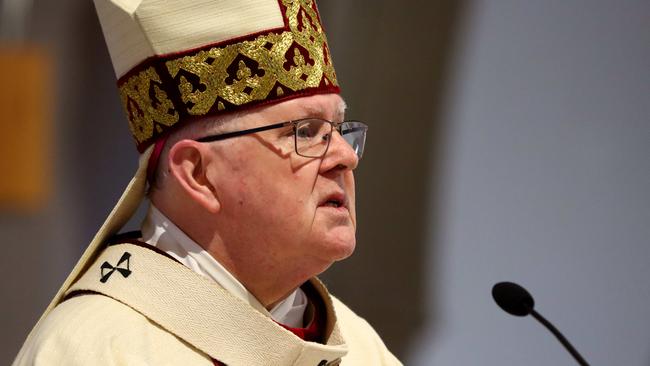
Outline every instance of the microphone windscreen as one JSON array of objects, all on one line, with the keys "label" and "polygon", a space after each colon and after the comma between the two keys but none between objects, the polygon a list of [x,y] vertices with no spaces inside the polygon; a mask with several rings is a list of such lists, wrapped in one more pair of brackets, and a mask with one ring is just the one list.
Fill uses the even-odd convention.
[{"label": "microphone windscreen", "polygon": [[512,315],[519,316],[525,316],[530,314],[534,307],[534,300],[527,290],[517,284],[510,282],[502,282],[495,284],[492,290],[492,295],[495,301],[503,310]]}]

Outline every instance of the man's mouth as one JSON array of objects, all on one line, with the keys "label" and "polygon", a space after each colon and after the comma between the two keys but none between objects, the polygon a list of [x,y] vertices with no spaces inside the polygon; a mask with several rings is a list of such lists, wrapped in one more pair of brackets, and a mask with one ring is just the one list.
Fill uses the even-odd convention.
[{"label": "man's mouth", "polygon": [[344,194],[342,193],[335,193],[327,196],[325,200],[320,204],[320,206],[327,207],[340,208],[344,208],[347,206],[346,203],[346,199]]},{"label": "man's mouth", "polygon": [[341,201],[335,200],[327,200],[322,206],[333,207],[337,208],[343,206],[343,204]]}]

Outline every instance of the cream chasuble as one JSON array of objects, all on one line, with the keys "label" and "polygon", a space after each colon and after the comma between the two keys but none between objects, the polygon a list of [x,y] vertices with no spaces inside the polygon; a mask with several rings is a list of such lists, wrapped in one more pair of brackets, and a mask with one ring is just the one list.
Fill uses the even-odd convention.
[{"label": "cream chasuble", "polygon": [[228,366],[279,365],[313,366],[336,365],[402,365],[388,350],[368,323],[330,295],[320,281],[314,278],[308,281],[323,302],[326,320],[324,328],[325,344],[304,341],[214,281],[196,273],[155,247],[138,241],[127,241],[107,246],[81,276],[66,292],[66,299],[53,309],[34,331],[17,356],[14,365],[157,365],[211,366],[214,359]]}]

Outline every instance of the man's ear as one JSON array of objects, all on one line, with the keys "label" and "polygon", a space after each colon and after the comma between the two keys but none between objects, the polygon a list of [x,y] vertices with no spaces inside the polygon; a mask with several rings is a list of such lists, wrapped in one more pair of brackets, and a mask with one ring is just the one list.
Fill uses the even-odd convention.
[{"label": "man's ear", "polygon": [[206,171],[212,160],[212,153],[208,145],[191,140],[181,140],[173,145],[169,150],[168,159],[169,169],[172,176],[177,182],[181,189],[198,204],[203,207],[209,212],[214,213],[218,212],[220,208],[220,203],[216,194],[216,191],[207,177]]}]

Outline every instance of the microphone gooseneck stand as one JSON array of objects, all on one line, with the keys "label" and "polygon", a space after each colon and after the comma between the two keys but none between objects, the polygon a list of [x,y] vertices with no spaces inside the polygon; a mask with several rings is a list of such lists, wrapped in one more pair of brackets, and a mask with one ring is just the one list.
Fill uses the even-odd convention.
[{"label": "microphone gooseneck stand", "polygon": [[532,316],[549,330],[567,350],[581,366],[590,366],[585,360],[557,328],[534,309],[534,300],[528,291],[522,287],[512,282],[502,282],[495,284],[492,290],[492,295],[495,301],[503,310],[512,315],[522,317],[530,314]]}]

